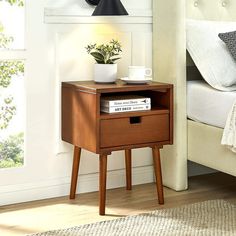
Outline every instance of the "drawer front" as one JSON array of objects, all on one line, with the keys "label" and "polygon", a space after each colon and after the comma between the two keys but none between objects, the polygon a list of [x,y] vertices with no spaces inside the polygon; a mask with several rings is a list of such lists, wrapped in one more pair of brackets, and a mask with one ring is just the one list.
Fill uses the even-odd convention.
[{"label": "drawer front", "polygon": [[100,140],[101,148],[126,145],[135,144],[147,143],[152,142],[165,141],[169,140],[169,114],[157,114],[159,115],[142,116],[138,117],[116,118],[104,120],[101,120],[100,133]]}]

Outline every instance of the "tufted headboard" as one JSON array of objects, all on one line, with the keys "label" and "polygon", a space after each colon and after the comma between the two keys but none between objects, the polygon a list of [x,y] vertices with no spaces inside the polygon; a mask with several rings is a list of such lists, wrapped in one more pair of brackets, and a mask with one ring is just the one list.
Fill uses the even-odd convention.
[{"label": "tufted headboard", "polygon": [[[205,20],[226,21],[236,21],[236,0],[186,0],[186,18],[188,18],[200,20]],[[196,67],[195,66],[188,53],[186,59],[187,63],[187,80],[190,80],[201,79],[201,77],[200,73]]]},{"label": "tufted headboard", "polygon": [[186,17],[189,18],[197,19],[202,20],[208,20],[227,21],[236,21],[236,1],[234,0],[186,0]]}]

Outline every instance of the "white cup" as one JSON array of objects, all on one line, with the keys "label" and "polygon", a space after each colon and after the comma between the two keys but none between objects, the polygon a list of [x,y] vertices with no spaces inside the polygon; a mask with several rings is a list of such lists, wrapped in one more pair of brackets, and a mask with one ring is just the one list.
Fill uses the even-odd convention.
[{"label": "white cup", "polygon": [[151,76],[152,74],[152,69],[150,68],[145,68],[145,66],[129,66],[129,79],[140,80],[142,80],[146,78],[144,77]]}]

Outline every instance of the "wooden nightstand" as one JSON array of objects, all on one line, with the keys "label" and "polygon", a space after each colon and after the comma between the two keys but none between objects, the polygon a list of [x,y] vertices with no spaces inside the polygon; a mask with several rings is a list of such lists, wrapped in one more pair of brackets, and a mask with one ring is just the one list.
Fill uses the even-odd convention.
[{"label": "wooden nightstand", "polygon": [[[75,196],[79,167],[81,148],[99,154],[100,161],[99,174],[99,193],[100,197],[99,212],[101,216],[105,214],[106,185],[107,157],[112,151],[121,150],[125,150],[126,176],[126,184],[127,190],[131,190],[131,148],[151,147],[153,151],[153,157],[157,189],[159,204],[164,204],[163,190],[160,157],[160,149],[164,145],[173,143],[173,85],[155,82],[143,85],[128,85],[118,80],[116,84],[97,84],[92,81],[83,81],[79,82],[66,82],[62,83],[62,139],[65,141],[74,145],[74,155],[71,184],[70,198],[74,200]],[[144,111],[117,113],[110,114],[100,112],[100,100],[102,96],[121,95],[128,95],[126,94],[142,95],[151,98],[151,103],[152,109],[148,111]]]}]

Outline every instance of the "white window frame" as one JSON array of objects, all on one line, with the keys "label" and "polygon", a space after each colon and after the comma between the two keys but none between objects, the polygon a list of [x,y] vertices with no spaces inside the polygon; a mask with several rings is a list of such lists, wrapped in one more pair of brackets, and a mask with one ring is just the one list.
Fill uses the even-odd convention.
[{"label": "white window frame", "polygon": [[[26,30],[27,25],[27,21],[26,23],[27,18],[27,14],[26,16],[27,10],[27,1],[29,0],[25,0],[24,7],[24,48],[22,49],[1,49],[0,52],[0,61],[13,60],[20,60],[24,61],[24,79],[26,82],[26,74],[27,68],[26,64],[27,56],[27,33],[26,35],[27,29]],[[16,174],[19,173],[19,169],[23,169],[22,170],[25,168],[26,160],[27,160],[26,155],[26,150],[24,147],[24,162],[22,166],[16,167],[4,168],[0,168],[0,180],[1,178],[2,173],[4,177],[2,178],[6,179],[5,175],[8,173],[12,176],[16,170]],[[26,130],[26,119],[25,121],[25,125],[24,126]],[[27,109],[25,106],[25,114]],[[26,97],[25,95],[25,99],[26,101]],[[26,107],[26,103],[25,101],[25,105]],[[26,146],[25,144],[24,142],[24,146]],[[25,134],[25,130],[24,131]]]}]

